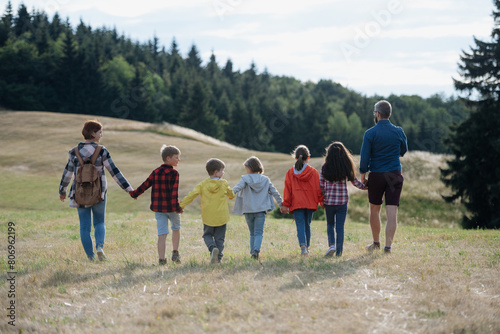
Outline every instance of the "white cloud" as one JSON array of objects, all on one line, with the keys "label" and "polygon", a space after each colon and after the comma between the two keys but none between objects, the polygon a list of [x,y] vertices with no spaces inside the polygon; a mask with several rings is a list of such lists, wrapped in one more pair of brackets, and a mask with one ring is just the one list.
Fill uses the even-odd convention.
[{"label": "white cloud", "polygon": [[210,0],[214,10],[214,14],[222,18],[227,15],[245,14],[246,15],[272,15],[276,17],[283,17],[290,14],[303,12],[305,10],[321,4],[330,4],[334,2],[340,2],[340,0],[310,0],[306,1],[300,0],[276,0],[272,1],[266,0]]},{"label": "white cloud", "polygon": [[448,10],[454,6],[457,6],[460,1],[452,0],[441,0],[437,1],[433,0],[420,0],[416,1],[412,0],[404,0],[404,7],[408,9],[415,9],[438,10]]},{"label": "white cloud", "polygon": [[452,37],[472,37],[472,35],[487,37],[491,31],[491,27],[492,23],[487,19],[485,18],[479,21],[467,23],[442,25],[431,25],[419,27],[412,27],[401,29],[381,29],[381,37],[392,38],[424,38],[428,39]]},{"label": "white cloud", "polygon": [[28,1],[22,0],[12,0],[12,4],[15,9],[23,2],[28,8],[35,7],[36,9],[43,10],[51,15],[56,12],[63,12],[67,14],[90,10],[96,10],[114,16],[132,18],[160,10],[168,9],[173,10],[182,10],[189,11],[190,8],[208,7],[207,1],[201,0],[163,1],[165,0],[142,0],[139,2],[135,0],[69,0],[32,0]]}]

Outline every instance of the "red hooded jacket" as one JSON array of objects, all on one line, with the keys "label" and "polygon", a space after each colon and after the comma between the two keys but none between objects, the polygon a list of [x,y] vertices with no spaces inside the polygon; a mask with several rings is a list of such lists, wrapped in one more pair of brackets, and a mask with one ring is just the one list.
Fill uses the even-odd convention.
[{"label": "red hooded jacket", "polygon": [[283,195],[283,206],[289,207],[290,213],[297,209],[310,209],[317,210],[318,204],[323,203],[324,196],[320,187],[320,180],[318,171],[309,165],[299,174],[294,174],[294,169],[293,167],[288,170],[285,179],[285,187]]}]

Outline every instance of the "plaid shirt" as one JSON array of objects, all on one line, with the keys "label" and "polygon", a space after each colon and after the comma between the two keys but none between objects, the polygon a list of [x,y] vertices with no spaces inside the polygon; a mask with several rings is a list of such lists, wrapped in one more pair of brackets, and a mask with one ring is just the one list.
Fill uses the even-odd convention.
[{"label": "plaid shirt", "polygon": [[[320,187],[324,195],[324,205],[343,205],[348,203],[349,198],[346,181],[334,182],[329,181],[323,177],[323,173],[320,173]],[[356,187],[360,189],[365,189],[367,185],[365,185],[356,178],[351,183]]]},{"label": "plaid shirt", "polygon": [[178,198],[179,172],[169,165],[163,164],[152,172],[146,180],[136,189],[129,194],[134,198],[136,198],[146,191],[148,188],[152,187],[151,196],[151,202],[150,209],[155,212],[179,212],[182,210],[179,204]]},{"label": "plaid shirt", "polygon": [[[101,180],[102,193],[101,196],[104,200],[107,189],[107,182],[104,167],[105,167],[116,182],[121,188],[127,191],[132,191],[133,189],[118,168],[117,168],[112,160],[108,150],[104,146],[98,155],[95,165],[99,173]],[[72,178],[73,180],[69,195],[70,203],[70,207],[91,207],[89,206],[80,206],[74,201],[74,197],[76,184],[76,176],[77,170],[80,166],[73,147],[69,152],[69,158],[61,179],[59,190],[59,195],[66,195],[66,190]],[[83,160],[90,159],[94,152],[98,144],[96,143],[80,142],[77,146],[81,155]]]}]

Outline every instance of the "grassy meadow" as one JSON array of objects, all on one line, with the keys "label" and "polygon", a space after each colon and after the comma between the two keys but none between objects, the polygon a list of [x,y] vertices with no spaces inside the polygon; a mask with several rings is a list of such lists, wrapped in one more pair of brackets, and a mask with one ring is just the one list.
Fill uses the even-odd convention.
[{"label": "grassy meadow", "polygon": [[[76,210],[59,201],[58,188],[69,150],[81,140],[81,126],[92,116],[33,112],[0,112],[0,218],[0,292],[1,308],[0,333],[131,333],[297,333],[302,332],[327,333],[500,333],[500,231],[464,231],[458,227],[463,208],[458,203],[446,204],[440,197],[448,192],[439,180],[439,167],[444,167],[446,156],[411,151],[402,159],[405,181],[399,214],[399,225],[392,254],[367,254],[363,247],[371,241],[366,193],[349,186],[351,199],[345,229],[344,255],[340,258],[323,258],[327,244],[326,221],[313,221],[311,256],[301,259],[293,220],[267,217],[260,263],[249,259],[248,230],[243,217],[232,215],[227,229],[225,255],[221,265],[210,265],[208,253],[202,239],[202,225],[197,201],[193,202],[182,216],[181,247],[182,264],[175,265],[170,262],[171,241],[167,239],[168,264],[164,268],[157,265],[156,222],[149,208],[149,191],[134,202],[108,175],[107,232],[105,250],[109,261],[94,264],[88,261],[81,245]],[[234,186],[245,171],[242,162],[251,155],[257,155],[263,162],[267,174],[281,193],[286,170],[294,163],[290,155],[250,151],[218,142],[181,128],[99,117],[104,126],[102,144],[108,148],[114,161],[135,188],[161,163],[159,151],[162,144],[175,144],[182,152],[179,165],[181,198],[206,176],[204,165],[209,157],[218,157],[226,162],[226,179]],[[8,254],[9,222],[15,223],[15,235],[15,269],[9,269]],[[15,303],[15,326],[9,325],[8,308],[13,299]],[[13,286],[7,281],[10,271],[15,271],[14,297],[10,297]],[[314,157],[310,164],[319,168],[323,159]]]}]

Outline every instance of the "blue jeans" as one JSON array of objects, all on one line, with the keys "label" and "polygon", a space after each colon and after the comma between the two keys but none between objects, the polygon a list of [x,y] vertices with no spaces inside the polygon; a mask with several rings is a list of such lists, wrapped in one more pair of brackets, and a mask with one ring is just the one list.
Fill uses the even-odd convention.
[{"label": "blue jeans", "polygon": [[[342,256],[344,237],[344,224],[346,219],[347,211],[347,203],[343,205],[325,205],[325,210],[327,222],[327,231],[329,246],[336,245],[336,256]],[[337,235],[335,239],[335,229],[337,231]]]},{"label": "blue jeans", "polygon": [[82,244],[87,256],[91,259],[95,258],[91,236],[92,216],[93,214],[93,220],[95,237],[96,247],[103,247],[104,245],[106,231],[105,226],[106,196],[104,200],[88,208],[77,208],[80,222],[80,235]]},{"label": "blue jeans", "polygon": [[255,213],[245,213],[245,218],[249,229],[250,235],[250,253],[252,254],[256,251],[260,252],[263,236],[266,213],[264,212],[259,212]]},{"label": "blue jeans", "polygon": [[314,211],[313,209],[296,209],[293,211],[294,219],[296,224],[298,241],[300,246],[304,246],[309,247],[310,245],[311,232],[310,227]]}]

